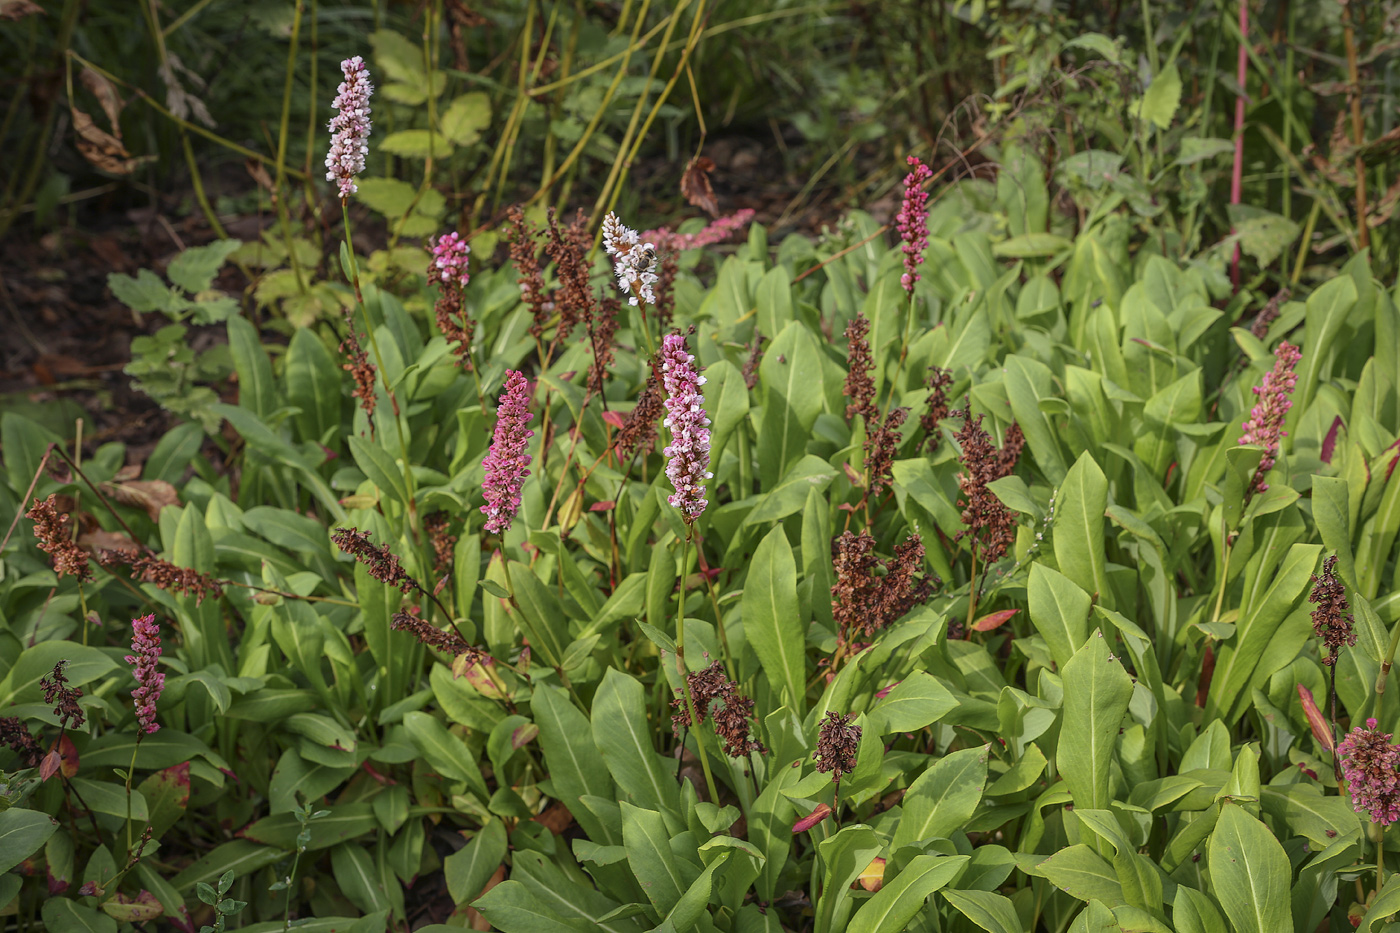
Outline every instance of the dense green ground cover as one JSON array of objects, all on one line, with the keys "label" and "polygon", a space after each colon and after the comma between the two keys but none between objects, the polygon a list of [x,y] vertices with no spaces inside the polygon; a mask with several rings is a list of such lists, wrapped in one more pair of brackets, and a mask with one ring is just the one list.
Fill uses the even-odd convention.
[{"label": "dense green ground cover", "polygon": [[[1400,906],[1394,833],[1400,708],[1387,678],[1400,636],[1400,302],[1388,231],[1348,221],[1386,203],[1339,198],[1345,179],[1292,167],[1313,215],[1300,224],[1268,177],[1228,213],[1209,197],[1258,154],[1235,152],[1177,50],[1114,87],[1063,72],[1077,115],[1116,100],[1126,122],[1071,154],[1043,131],[1066,111],[1023,96],[974,147],[981,168],[960,182],[940,161],[902,239],[861,209],[814,238],[775,236],[745,215],[650,232],[624,254],[657,292],[630,306],[602,240],[603,206],[628,202],[617,182],[592,218],[547,216],[542,205],[473,232],[469,282],[430,268],[452,226],[439,170],[487,135],[501,153],[498,101],[435,82],[437,45],[376,31],[363,50],[380,87],[369,167],[343,213],[325,188],[276,177],[317,213],[283,217],[259,243],[223,239],[184,252],[163,270],[110,278],[115,297],[166,325],[133,345],[132,378],[181,421],[147,454],[86,443],[62,404],[29,403],[0,413],[0,914],[17,929],[435,929],[895,933],[899,931],[1288,931],[1387,929]],[[1006,34],[1012,92],[1045,65],[1014,15],[975,18]],[[1086,33],[1055,48],[1126,76],[1124,41]],[[714,473],[677,508],[668,460]],[[516,441],[530,458],[516,504],[504,493]],[[241,296],[215,288],[235,266],[252,283]],[[191,333],[225,338],[199,352]]]}]

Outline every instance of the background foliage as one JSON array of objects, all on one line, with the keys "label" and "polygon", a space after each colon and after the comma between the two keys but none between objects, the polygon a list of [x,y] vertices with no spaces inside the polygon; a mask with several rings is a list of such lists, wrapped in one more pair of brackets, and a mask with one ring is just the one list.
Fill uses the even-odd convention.
[{"label": "background foliage", "polygon": [[[1400,342],[1387,148],[1394,125],[1393,10],[1351,9],[1363,138],[1335,132],[1325,101],[1349,80],[1342,7],[1252,8],[1240,201],[1231,207],[1233,7],[1102,9],[981,6],[504,6],[469,28],[458,60],[453,6],[270,5],[241,11],[259,52],[201,98],[263,170],[269,223],[258,242],[216,239],[157,271],[111,278],[111,292],[151,325],[128,373],[179,421],[141,463],[120,443],[86,444],[55,407],[0,414],[3,451],[0,708],[42,743],[42,764],[0,750],[0,904],[28,929],[454,927],[634,931],[1179,930],[1383,929],[1400,907],[1393,842],[1354,807],[1334,774],[1328,702],[1334,678],[1339,732],[1373,718],[1393,733],[1400,711],[1385,681],[1400,621]],[[711,502],[689,547],[657,450],[627,459],[612,453],[618,427],[643,392],[659,321],[623,305],[602,393],[583,386],[595,349],[578,331],[548,350],[558,319],[537,335],[496,222],[507,203],[583,205],[587,236],[610,204],[632,223],[675,200],[623,174],[630,146],[684,161],[714,127],[766,123],[759,87],[804,140],[781,153],[804,187],[735,246],[679,252],[672,313],[704,368],[713,439]],[[18,221],[47,223],[84,164],[40,159],[61,116],[157,81],[122,69],[206,61],[240,37],[232,6],[147,7],[148,36],[103,28],[106,6],[71,3],[7,30],[32,78],[74,76],[72,98],[27,98],[13,204],[52,197]],[[372,161],[353,206],[357,248],[342,248],[318,165],[334,63],[364,53],[378,79]],[[1014,544],[993,564],[975,563],[964,530],[963,416],[923,426],[930,366],[949,371],[948,402],[977,414],[998,445],[1025,438],[1018,464],[989,489],[1014,515]],[[842,629],[834,539],[864,529],[890,568],[911,533],[922,537],[928,598],[861,639]],[[516,526],[502,537],[482,533],[482,469],[507,368],[530,375],[534,459]],[[718,660],[752,703],[762,754],[730,758],[710,727],[672,731],[679,639],[691,672]],[[57,576],[22,513],[51,494],[86,552],[138,546],[191,573],[178,584],[106,565],[88,583]],[[471,369],[438,330],[422,238],[458,226],[473,235]],[[880,224],[910,148],[938,168],[924,275],[910,299],[900,286],[901,253]],[[1282,339],[1303,349],[1282,447],[1265,492],[1246,494],[1262,451],[1238,440]],[[194,119],[152,116],[145,98],[120,111],[129,158],[156,156],[111,184],[183,162],[195,178],[215,164]],[[847,417],[848,323],[867,319],[878,410],[909,407],[880,493],[862,419]],[[166,632],[159,732],[138,738],[127,662],[131,619],[149,612]],[[1358,640],[1328,669],[1308,619],[1314,574],[1334,554]],[[331,544],[344,527],[364,529],[423,585],[405,596]],[[495,663],[465,666],[390,626],[402,610],[459,629]],[[781,228],[833,171],[855,206],[815,238]],[[852,771],[836,783],[812,758],[828,711],[862,728]],[[368,416],[342,366],[347,322],[373,346],[378,404]],[[39,683],[62,659],[87,723],[64,729]],[[601,250],[589,265],[594,291],[615,287]],[[215,230],[223,208],[196,186]]]}]

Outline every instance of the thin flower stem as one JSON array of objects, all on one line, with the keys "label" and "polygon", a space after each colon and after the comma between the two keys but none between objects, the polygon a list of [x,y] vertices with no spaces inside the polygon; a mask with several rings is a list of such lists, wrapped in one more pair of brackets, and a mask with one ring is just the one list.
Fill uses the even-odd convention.
[{"label": "thin flower stem", "polygon": [[718,805],[719,797],[710,767],[702,738],[692,692],[684,659],[684,627],[685,579],[688,562],[688,551],[692,530],[688,527],[682,542],[679,591],[676,624],[676,655],[677,671],[680,679],[690,721],[694,727],[698,756],[700,760],[711,802]]},{"label": "thin flower stem", "polygon": [[[377,370],[386,395],[390,402],[404,466],[403,471],[406,485],[407,499],[405,505],[409,526],[415,546],[422,543],[422,537],[416,504],[416,492],[407,443],[398,402],[388,380],[377,338],[375,326],[363,297],[353,242],[352,230],[348,215],[348,202],[342,197],[341,203],[346,245],[353,287],[357,301],[363,314]],[[430,561],[423,566],[431,566]]]}]

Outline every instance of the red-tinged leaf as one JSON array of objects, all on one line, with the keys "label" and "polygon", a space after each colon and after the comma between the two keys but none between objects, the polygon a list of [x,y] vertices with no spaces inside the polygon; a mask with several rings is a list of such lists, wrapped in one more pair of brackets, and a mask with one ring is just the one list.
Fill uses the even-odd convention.
[{"label": "red-tinged leaf", "polygon": [[53,749],[46,754],[40,765],[40,771],[41,781],[47,781],[59,772],[62,761],[61,757],[57,749]]},{"label": "red-tinged leaf", "polygon": [[70,880],[57,876],[55,876],[51,870],[47,873],[48,891],[50,896],[62,895],[70,886]]},{"label": "red-tinged leaf", "polygon": [[36,854],[24,859],[12,869],[13,873],[25,877],[33,877],[37,876],[41,873],[40,860],[40,855]]},{"label": "red-tinged leaf", "polygon": [[991,631],[999,627],[1016,615],[1020,611],[1017,609],[1009,609],[988,614],[975,621],[973,625],[973,630],[981,632]]},{"label": "red-tinged leaf", "polygon": [[1297,688],[1301,704],[1314,736],[1321,745],[1330,753],[1335,754],[1335,748],[1334,739],[1329,722],[1317,705],[1311,692],[1299,682]]},{"label": "red-tinged leaf", "polygon": [[64,732],[56,746],[61,759],[61,770],[64,778],[73,778],[78,772],[80,763],[79,754],[70,737]]},{"label": "red-tinged leaf", "polygon": [[884,699],[893,689],[899,685],[903,681],[896,681],[877,692],[875,696],[876,699]]},{"label": "red-tinged leaf", "polygon": [[558,377],[559,381],[567,382],[571,381],[573,377],[577,374],[577,370],[563,372]]},{"label": "red-tinged leaf", "polygon": [[625,423],[625,419],[621,412],[609,410],[602,413],[602,419],[606,424],[619,429],[623,427]]},{"label": "red-tinged leaf", "polygon": [[1324,439],[1320,453],[1320,458],[1322,462],[1330,464],[1332,460],[1339,430],[1343,425],[1343,419],[1338,414],[1334,419]]},{"label": "red-tinged leaf", "polygon": [[102,910],[117,920],[127,922],[143,922],[151,920],[162,915],[164,909],[159,902],[149,891],[141,890],[134,898],[119,892],[109,901],[101,905]]},{"label": "red-tinged leaf", "polygon": [[511,743],[513,749],[518,749],[528,744],[536,738],[540,731],[538,726],[532,723],[518,727],[512,732]]},{"label": "red-tinged leaf", "polygon": [[361,766],[363,770],[367,773],[378,783],[385,786],[398,784],[396,780],[380,773],[370,765],[367,759]]},{"label": "red-tinged leaf", "polygon": [[842,464],[844,472],[853,485],[859,486],[863,486],[864,482],[864,478],[858,473],[854,469],[848,461]]},{"label": "red-tinged leaf", "polygon": [[79,896],[101,896],[104,890],[95,883],[97,882],[89,881],[83,884],[79,890]]},{"label": "red-tinged leaf", "polygon": [[825,803],[819,803],[810,814],[794,823],[792,830],[794,835],[807,831],[820,823],[831,815],[833,809]]},{"label": "red-tinged leaf", "polygon": [[615,500],[605,500],[592,504],[589,508],[589,512],[599,512],[610,511],[614,509],[616,505]]}]

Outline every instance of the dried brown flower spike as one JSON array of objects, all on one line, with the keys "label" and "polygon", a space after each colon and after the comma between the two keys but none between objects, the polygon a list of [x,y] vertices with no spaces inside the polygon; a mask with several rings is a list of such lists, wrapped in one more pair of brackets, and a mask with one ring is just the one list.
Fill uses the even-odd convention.
[{"label": "dried brown flower spike", "polygon": [[132,576],[139,582],[149,582],[161,589],[187,596],[194,595],[199,605],[208,595],[218,600],[223,594],[220,583],[210,575],[187,568],[179,567],[170,562],[154,556],[139,557],[131,563]]},{"label": "dried brown flower spike", "polygon": [[920,424],[927,437],[927,449],[929,453],[935,452],[943,439],[938,427],[940,421],[949,416],[950,410],[947,398],[947,388],[953,383],[951,371],[937,366],[931,366],[924,386],[931,391],[926,400],[927,412],[920,417]]},{"label": "dried brown flower spike", "polygon": [[71,575],[84,582],[93,579],[86,553],[73,541],[69,529],[70,517],[57,511],[55,494],[51,494],[44,500],[35,499],[33,507],[25,514],[34,522],[34,533],[40,549],[51,555],[53,566],[58,576]]},{"label": "dried brown flower spike", "polygon": [[[917,576],[923,567],[924,547],[919,535],[910,535],[903,544],[896,547],[893,561],[884,564],[872,553],[876,541],[866,530],[857,534],[847,531],[835,540],[833,561],[836,577],[833,587],[832,611],[842,645],[851,645],[855,640],[865,638],[895,622],[914,607],[926,601],[932,593],[936,581]],[[883,566],[886,571],[883,576],[877,576],[877,570]]]},{"label": "dried brown flower spike", "polygon": [[51,673],[40,680],[40,685],[43,691],[45,702],[51,706],[59,720],[61,729],[80,728],[85,724],[85,715],[77,701],[84,695],[80,688],[69,687],[64,671],[70,661],[65,659],[57,662]]},{"label": "dried brown flower spike", "polygon": [[857,314],[846,327],[845,333],[848,343],[848,372],[844,385],[844,394],[850,400],[846,409],[846,420],[853,420],[858,414],[869,422],[879,417],[875,402],[875,386],[870,374],[874,366],[867,337],[871,323],[861,314]]},{"label": "dried brown flower spike", "polygon": [[841,775],[850,773],[855,769],[862,731],[862,727],[849,724],[856,717],[852,712],[844,715],[828,710],[820,726],[817,750],[814,755],[818,772],[831,772],[839,790]]},{"label": "dried brown flower spike", "polygon": [[1355,646],[1357,639],[1343,583],[1336,575],[1337,556],[1333,555],[1324,561],[1321,575],[1312,577],[1313,588],[1308,601],[1318,607],[1311,612],[1314,631],[1322,640],[1327,652],[1321,663],[1329,666],[1334,665],[1343,646]]},{"label": "dried brown flower spike", "polygon": [[339,528],[332,535],[332,539],[339,548],[359,562],[365,564],[371,577],[384,584],[398,587],[404,593],[410,592],[418,586],[403,568],[398,559],[387,546],[376,546],[369,539],[369,534],[354,528]]}]

